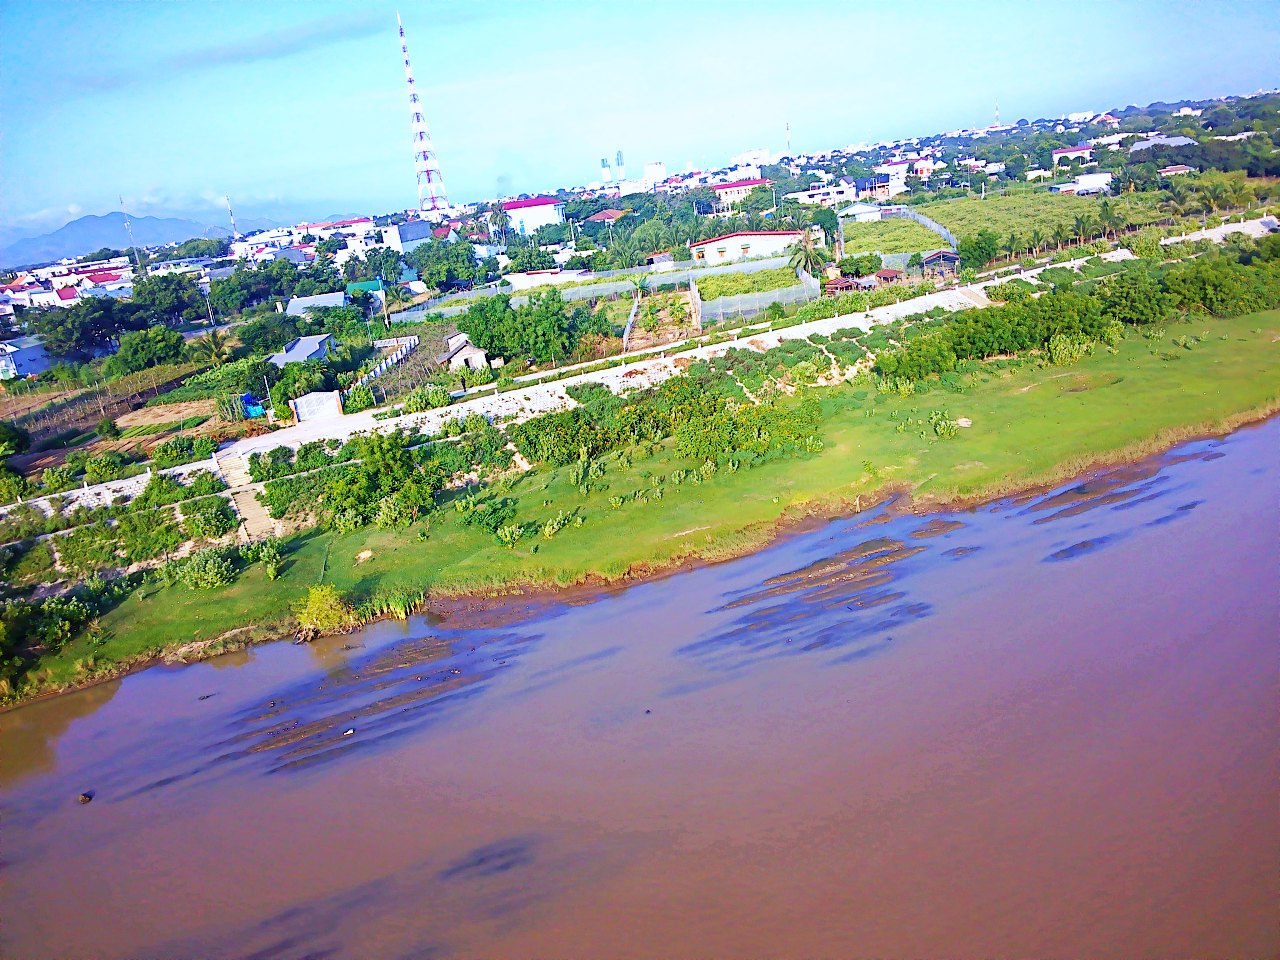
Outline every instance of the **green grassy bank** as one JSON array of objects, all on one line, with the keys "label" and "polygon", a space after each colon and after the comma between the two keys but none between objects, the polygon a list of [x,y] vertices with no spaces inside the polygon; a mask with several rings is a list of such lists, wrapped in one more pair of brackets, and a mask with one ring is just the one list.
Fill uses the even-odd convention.
[{"label": "green grassy bank", "polygon": [[[430,525],[398,530],[366,528],[344,535],[316,530],[294,539],[280,580],[269,581],[255,568],[229,586],[206,592],[148,582],[100,620],[97,629],[69,643],[32,672],[39,690],[82,683],[175,648],[228,635],[229,644],[286,633],[291,625],[291,605],[322,579],[355,598],[391,588],[429,589],[433,595],[500,592],[520,587],[559,587],[591,579],[614,580],[696,557],[716,559],[744,553],[770,540],[781,522],[808,514],[841,512],[892,484],[930,503],[979,499],[1072,476],[1093,464],[1141,456],[1197,433],[1220,431],[1280,408],[1280,310],[1237,318],[1173,325],[1164,339],[1152,340],[1131,331],[1114,354],[1102,348],[1071,367],[985,363],[961,394],[935,389],[923,397],[879,394],[847,384],[818,390],[824,413],[821,452],[730,473],[724,469],[703,483],[666,484],[663,498],[612,506],[611,498],[651,489],[653,477],[699,466],[673,456],[670,440],[651,454],[607,455],[603,488],[584,494],[568,480],[569,469],[538,468],[515,481],[503,495],[519,500],[518,520],[542,522],[562,511],[577,511],[583,522],[569,524],[552,539],[527,538],[508,550],[483,531],[462,524],[452,510],[438,512]],[[939,439],[926,423],[935,409],[973,422],[952,440]]]}]

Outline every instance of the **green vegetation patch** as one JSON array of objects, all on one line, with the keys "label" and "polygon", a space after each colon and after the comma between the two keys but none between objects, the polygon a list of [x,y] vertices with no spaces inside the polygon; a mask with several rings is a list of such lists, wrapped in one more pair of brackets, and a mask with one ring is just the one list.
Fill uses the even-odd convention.
[{"label": "green vegetation patch", "polygon": [[949,246],[947,242],[938,234],[913,220],[905,218],[891,218],[877,222],[861,223],[846,222],[844,229],[846,250],[849,254],[877,251],[884,254],[908,253],[930,251]]},{"label": "green vegetation patch", "polygon": [[795,286],[800,282],[794,270],[789,267],[782,267],[749,273],[735,273],[719,274],[697,279],[699,293],[703,301],[709,301],[728,296],[770,291]]}]

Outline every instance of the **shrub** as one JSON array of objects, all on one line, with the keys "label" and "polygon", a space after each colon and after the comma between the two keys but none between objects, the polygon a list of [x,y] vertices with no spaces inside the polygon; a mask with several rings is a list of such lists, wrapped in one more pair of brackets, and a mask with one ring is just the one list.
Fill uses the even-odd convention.
[{"label": "shrub", "polygon": [[171,584],[181,583],[193,590],[212,589],[228,585],[235,580],[235,570],[230,551],[219,549],[210,549],[196,552],[183,559],[169,561],[157,570],[157,575],[165,582]]},{"label": "shrub", "polygon": [[160,469],[211,458],[217,447],[216,441],[209,437],[193,437],[179,436],[157,445],[151,452],[153,465]]},{"label": "shrub", "polygon": [[518,542],[524,536],[524,527],[520,524],[508,524],[499,527],[495,533],[498,542],[505,546],[509,549],[513,549]]},{"label": "shrub", "polygon": [[1055,365],[1071,365],[1077,362],[1092,351],[1093,343],[1090,339],[1062,334],[1055,334],[1049,341],[1047,345],[1048,359]]},{"label": "shrub", "polygon": [[376,401],[370,388],[366,385],[356,385],[349,390],[343,400],[343,412],[348,414],[362,411],[373,407]]},{"label": "shrub", "polygon": [[120,431],[113,419],[106,417],[99,421],[95,429],[98,436],[104,439],[117,439],[120,435]]},{"label": "shrub", "polygon": [[309,587],[307,597],[294,607],[299,624],[299,636],[310,637],[347,630],[355,624],[354,610],[333,585],[318,584]]},{"label": "shrub", "polygon": [[237,519],[231,504],[222,496],[209,496],[188,502],[182,507],[184,528],[190,537],[212,539],[226,534],[235,529],[237,525]]},{"label": "shrub", "polygon": [[448,406],[452,400],[449,393],[444,387],[434,384],[417,387],[404,397],[402,408],[405,414],[417,413]]}]

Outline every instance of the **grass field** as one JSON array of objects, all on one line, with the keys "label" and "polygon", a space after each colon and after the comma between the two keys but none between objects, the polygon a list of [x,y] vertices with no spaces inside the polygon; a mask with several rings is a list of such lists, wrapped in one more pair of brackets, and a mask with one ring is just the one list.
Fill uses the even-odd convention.
[{"label": "grass field", "polygon": [[[507,495],[519,500],[518,520],[544,520],[560,510],[579,511],[585,520],[550,539],[527,539],[509,551],[447,512],[426,531],[362,529],[346,535],[313,531],[295,540],[280,581],[268,582],[256,566],[229,587],[206,593],[149,583],[102,619],[99,643],[81,637],[40,665],[42,679],[50,687],[86,679],[76,662],[93,656],[99,665],[127,663],[188,643],[239,631],[236,640],[278,635],[290,626],[290,605],[321,578],[358,597],[378,589],[427,587],[438,594],[573,584],[591,576],[608,581],[691,557],[722,558],[746,552],[770,539],[782,519],[843,509],[889,484],[909,488],[925,502],[990,496],[1075,475],[1093,463],[1143,455],[1197,432],[1228,428],[1244,416],[1274,411],[1280,403],[1280,310],[1250,316],[1170,327],[1167,338],[1153,341],[1132,333],[1115,355],[1100,350],[1073,367],[1005,369],[987,364],[960,395],[935,390],[924,396],[868,395],[848,385],[821,390],[825,414],[822,452],[801,460],[783,460],[731,474],[723,471],[701,486],[669,486],[665,499],[611,509],[609,497],[649,487],[649,476],[697,466],[674,457],[669,446],[624,468],[615,454],[607,457],[606,489],[582,496],[563,470],[536,469],[516,482]],[[923,418],[936,408],[974,423],[949,442],[898,431],[889,414]],[[1172,343],[1177,336],[1206,334],[1191,350]]]},{"label": "grass field", "polygon": [[937,234],[913,220],[902,218],[892,218],[870,223],[846,223],[844,230],[847,255],[871,252],[886,254],[922,252],[935,250],[947,246],[947,242]]},{"label": "grass field", "polygon": [[[1056,226],[1061,225],[1071,228],[1077,215],[1097,217],[1102,200],[1096,197],[1086,197],[1037,191],[995,195],[984,199],[972,198],[923,204],[915,209],[950,229],[959,238],[975,234],[983,228],[992,230],[1003,240],[1013,233],[1025,240],[1038,228],[1047,241]],[[1139,226],[1154,223],[1168,216],[1156,207],[1154,198],[1147,195],[1108,197],[1110,206],[1132,225]]]}]

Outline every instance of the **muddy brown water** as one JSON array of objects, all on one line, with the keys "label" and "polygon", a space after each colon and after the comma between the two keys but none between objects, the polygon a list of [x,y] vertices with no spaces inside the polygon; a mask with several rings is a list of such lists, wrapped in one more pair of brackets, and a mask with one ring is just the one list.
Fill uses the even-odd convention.
[{"label": "muddy brown water", "polygon": [[277,643],[183,668],[162,668],[0,715],[0,955],[17,958],[891,957],[1262,957],[1280,954],[1280,724],[1280,420],[1042,494],[931,517],[874,513],[832,522],[738,561],[679,574],[580,605],[547,608],[508,626],[469,627],[465,622],[391,624],[305,647]]}]

